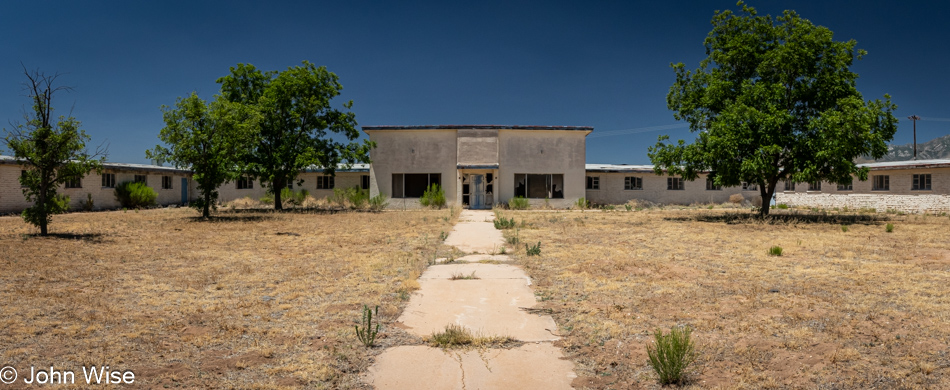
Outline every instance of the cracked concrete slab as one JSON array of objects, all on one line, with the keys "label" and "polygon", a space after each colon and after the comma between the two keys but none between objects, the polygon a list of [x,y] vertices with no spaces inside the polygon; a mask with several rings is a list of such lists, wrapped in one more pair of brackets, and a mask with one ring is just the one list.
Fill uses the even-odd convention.
[{"label": "cracked concrete slab", "polygon": [[388,349],[376,358],[376,362],[365,376],[363,380],[379,389],[395,390],[428,388],[435,389],[571,389],[571,383],[575,376],[572,363],[564,358],[560,350],[548,343],[529,343],[513,349],[489,349],[445,350],[423,346],[401,346]]},{"label": "cracked concrete slab", "polygon": [[505,241],[501,231],[494,228],[492,221],[494,220],[494,213],[490,211],[480,210],[465,210],[460,213],[459,221],[454,227],[445,240],[444,244],[453,246],[466,253],[474,253],[491,254],[499,252]]},{"label": "cracked concrete slab", "polygon": [[[420,289],[413,293],[408,305],[398,320],[407,327],[409,332],[423,337],[444,330],[448,324],[458,324],[485,336],[506,336],[521,341],[551,341],[559,339],[555,322],[551,317],[528,313],[522,308],[532,308],[538,303],[529,285],[531,280],[519,267],[503,264],[450,264],[430,266],[419,279]],[[468,280],[451,280],[452,275],[471,276],[473,272],[480,279]]]},{"label": "cracked concrete slab", "polygon": [[[506,262],[511,261],[510,257],[506,255],[475,254],[471,255],[468,255],[453,259],[453,262],[470,262],[474,263],[482,261],[493,261]],[[449,260],[446,258],[439,258],[435,260],[438,263],[444,263]]]}]

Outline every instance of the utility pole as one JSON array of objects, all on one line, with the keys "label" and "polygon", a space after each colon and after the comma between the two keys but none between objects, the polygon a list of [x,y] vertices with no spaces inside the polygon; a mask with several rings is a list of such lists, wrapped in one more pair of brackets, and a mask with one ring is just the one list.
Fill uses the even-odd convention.
[{"label": "utility pole", "polygon": [[917,161],[917,154],[916,133],[916,121],[921,119],[918,115],[913,115],[908,117],[908,119],[912,120],[913,124],[913,159]]}]

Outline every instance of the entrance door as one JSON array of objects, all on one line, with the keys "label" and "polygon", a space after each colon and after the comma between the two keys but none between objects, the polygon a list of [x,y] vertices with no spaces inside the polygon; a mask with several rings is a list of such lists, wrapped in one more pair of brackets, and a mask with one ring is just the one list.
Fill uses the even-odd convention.
[{"label": "entrance door", "polygon": [[471,196],[471,202],[470,207],[473,209],[480,209],[485,208],[485,186],[484,175],[474,174],[470,175],[470,179],[472,187]]}]

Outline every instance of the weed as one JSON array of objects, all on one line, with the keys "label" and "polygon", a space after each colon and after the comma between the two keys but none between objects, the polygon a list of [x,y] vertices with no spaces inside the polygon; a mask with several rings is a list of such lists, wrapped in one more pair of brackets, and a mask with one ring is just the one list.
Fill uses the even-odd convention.
[{"label": "weed", "polygon": [[460,325],[455,324],[451,324],[446,326],[444,331],[435,333],[428,337],[427,341],[431,346],[445,348],[471,346],[477,347],[484,346],[502,344],[511,340],[511,338],[504,336],[485,336],[477,335]]},{"label": "weed", "polygon": [[148,207],[154,205],[158,195],[156,191],[145,184],[140,182],[124,182],[116,186],[114,193],[116,199],[124,208],[139,208]]},{"label": "weed", "polygon": [[730,202],[734,204],[742,204],[745,200],[744,196],[741,194],[734,194],[729,196],[729,202]]},{"label": "weed", "polygon": [[450,278],[450,280],[474,280],[481,279],[475,275],[475,271],[471,271],[473,272],[470,274],[454,273]]},{"label": "weed", "polygon": [[380,211],[384,209],[388,206],[387,196],[381,193],[368,199],[369,209],[372,211]]},{"label": "weed", "polygon": [[539,241],[537,244],[533,246],[529,246],[528,244],[525,244],[526,250],[526,254],[529,256],[536,256],[540,255],[541,252],[540,247],[541,243]]},{"label": "weed", "polygon": [[361,323],[364,325],[361,331],[360,325],[354,325],[358,339],[367,347],[371,347],[374,343],[380,327],[378,317],[374,329],[372,326],[372,318],[374,314],[378,314],[379,305],[377,305],[374,310],[370,310],[368,306],[364,305],[362,316],[363,317]]},{"label": "weed", "polygon": [[446,202],[444,190],[440,185],[433,183],[428,188],[423,194],[419,201],[422,206],[441,209],[446,206]]},{"label": "weed", "polygon": [[501,217],[503,218],[498,218],[494,219],[494,227],[499,230],[510,229],[515,227],[516,225],[515,221],[513,217],[508,219]]},{"label": "weed", "polygon": [[515,229],[515,230],[514,234],[506,234],[505,237],[507,243],[511,245],[518,245],[520,242],[520,229]]},{"label": "weed", "polygon": [[93,211],[94,207],[94,202],[91,193],[87,193],[87,199],[81,205],[83,210],[86,211]]},{"label": "weed", "polygon": [[445,241],[447,238],[448,234],[443,230],[444,231],[441,231],[439,239],[441,241]]},{"label": "weed", "polygon": [[574,203],[574,207],[578,209],[582,210],[590,208],[590,203],[587,199],[582,197],[583,198],[576,199],[578,200]]},{"label": "weed", "polygon": [[516,210],[525,210],[529,208],[529,202],[527,198],[521,197],[520,196],[509,199],[508,204],[509,209]]},{"label": "weed", "polygon": [[295,208],[303,205],[304,201],[309,197],[309,193],[306,189],[302,189],[299,191],[294,191],[288,188],[281,189],[281,199],[284,204]]},{"label": "weed", "polygon": [[633,206],[630,204],[625,204],[624,206],[626,210],[627,212],[628,210],[628,212],[633,210]]},{"label": "weed", "polygon": [[507,253],[506,248],[507,247],[502,246],[499,253],[503,255]]},{"label": "weed", "polygon": [[790,207],[786,204],[782,203],[776,205],[776,208],[781,209],[787,209]]},{"label": "weed", "polygon": [[771,256],[782,256],[783,250],[780,246],[773,246],[769,249],[768,254]]},{"label": "weed", "polygon": [[662,385],[673,384],[682,384],[687,380],[688,366],[695,361],[696,357],[693,343],[690,339],[691,331],[689,327],[678,328],[674,326],[666,336],[659,327],[654,334],[655,347],[646,346],[650,365],[657,374]]},{"label": "weed", "polygon": [[894,225],[891,223],[887,223],[885,226],[885,230],[888,234],[889,233],[893,232],[894,228]]},{"label": "weed", "polygon": [[848,225],[843,225],[845,224],[841,225],[841,228],[842,232],[848,232],[849,228]]}]

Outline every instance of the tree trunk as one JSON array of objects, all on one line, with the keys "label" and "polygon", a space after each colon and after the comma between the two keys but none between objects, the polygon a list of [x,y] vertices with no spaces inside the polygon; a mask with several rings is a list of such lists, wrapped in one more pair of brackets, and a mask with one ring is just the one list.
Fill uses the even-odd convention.
[{"label": "tree trunk", "polygon": [[45,183],[41,183],[41,187],[38,201],[37,205],[38,207],[39,221],[40,227],[41,233],[40,231],[41,236],[48,236],[48,220],[47,216],[48,212],[47,205],[47,189]]},{"label": "tree trunk", "polygon": [[206,192],[204,195],[204,203],[203,208],[202,215],[204,219],[210,218],[210,208],[211,196],[210,192]]},{"label": "tree trunk", "polygon": [[279,183],[278,184],[276,180],[274,183],[271,183],[274,194],[274,202],[275,202],[274,206],[275,210],[283,210],[282,206],[281,191],[284,188],[283,183]]},{"label": "tree trunk", "polygon": [[769,215],[770,211],[770,203],[776,187],[777,180],[772,182],[765,185],[760,185],[761,205],[759,213],[760,217],[765,217]]}]

